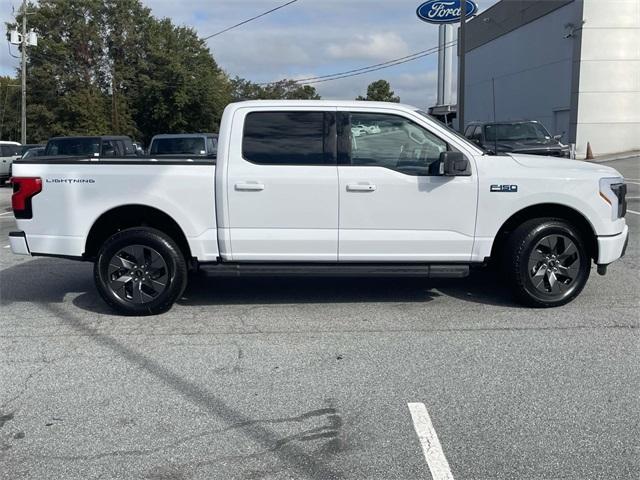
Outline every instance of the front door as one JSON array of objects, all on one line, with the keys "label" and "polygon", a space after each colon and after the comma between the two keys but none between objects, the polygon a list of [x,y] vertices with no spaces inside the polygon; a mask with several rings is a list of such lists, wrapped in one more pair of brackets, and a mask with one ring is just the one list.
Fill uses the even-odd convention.
[{"label": "front door", "polygon": [[262,111],[253,109],[248,112],[240,109],[234,118],[233,132],[242,132],[242,137],[232,140],[229,153],[227,190],[229,211],[229,239],[231,247],[229,258],[235,261],[319,261],[336,262],[338,245],[338,186],[336,156],[335,109],[266,109]]},{"label": "front door", "polygon": [[[426,119],[422,121],[418,114],[412,118],[381,110],[368,110],[339,112],[339,165],[338,169],[340,192],[339,260],[346,262],[468,262],[471,258],[474,237],[477,197],[477,178],[475,172],[470,176],[450,177],[439,176],[438,160],[441,152],[457,148],[442,139]],[[351,128],[361,124],[368,133],[353,134]],[[474,171],[473,160],[467,155],[471,163]]]}]

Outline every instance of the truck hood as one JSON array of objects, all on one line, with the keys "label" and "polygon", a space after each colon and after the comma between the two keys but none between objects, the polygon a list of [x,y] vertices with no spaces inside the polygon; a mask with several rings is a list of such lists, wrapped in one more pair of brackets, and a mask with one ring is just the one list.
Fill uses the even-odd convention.
[{"label": "truck hood", "polygon": [[610,167],[601,164],[597,164],[584,161],[534,155],[518,154],[507,154],[520,165],[527,168],[533,168],[554,171],[589,173],[603,177],[624,177],[618,171]]}]

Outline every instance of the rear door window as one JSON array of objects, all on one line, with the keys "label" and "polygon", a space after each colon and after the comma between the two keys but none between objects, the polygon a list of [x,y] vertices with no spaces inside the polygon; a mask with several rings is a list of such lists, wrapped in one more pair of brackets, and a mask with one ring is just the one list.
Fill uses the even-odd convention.
[{"label": "rear door window", "polygon": [[331,151],[331,143],[329,138],[329,130],[334,123],[335,116],[330,113],[314,111],[280,111],[276,112],[253,112],[247,115],[245,120],[243,142],[243,158],[252,163],[268,165],[302,165],[300,166],[335,164],[334,155]]}]

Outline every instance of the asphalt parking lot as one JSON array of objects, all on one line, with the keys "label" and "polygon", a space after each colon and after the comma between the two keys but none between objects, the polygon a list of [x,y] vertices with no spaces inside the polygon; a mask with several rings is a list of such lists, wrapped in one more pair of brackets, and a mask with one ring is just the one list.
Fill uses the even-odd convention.
[{"label": "asphalt parking lot", "polygon": [[640,157],[607,163],[621,171],[629,181],[629,224],[632,237],[625,258],[611,266],[606,278],[593,274],[582,296],[565,307],[548,310],[527,309],[514,304],[491,273],[476,273],[465,281],[441,281],[342,279],[239,279],[193,278],[181,302],[165,315],[142,318],[118,317],[109,312],[93,288],[91,265],[56,259],[13,256],[7,247],[6,234],[16,227],[8,208],[10,189],[0,188],[0,477],[8,479],[286,479],[291,478],[432,479],[409,404],[425,405],[454,479],[640,479]]}]

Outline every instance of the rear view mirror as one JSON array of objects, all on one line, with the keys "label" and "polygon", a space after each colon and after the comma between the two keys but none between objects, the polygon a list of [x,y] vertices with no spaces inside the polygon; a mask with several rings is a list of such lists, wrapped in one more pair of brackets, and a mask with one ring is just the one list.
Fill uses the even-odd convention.
[{"label": "rear view mirror", "polygon": [[440,153],[439,161],[440,165],[440,175],[445,176],[471,176],[471,168],[468,159],[460,152],[448,151]]}]

